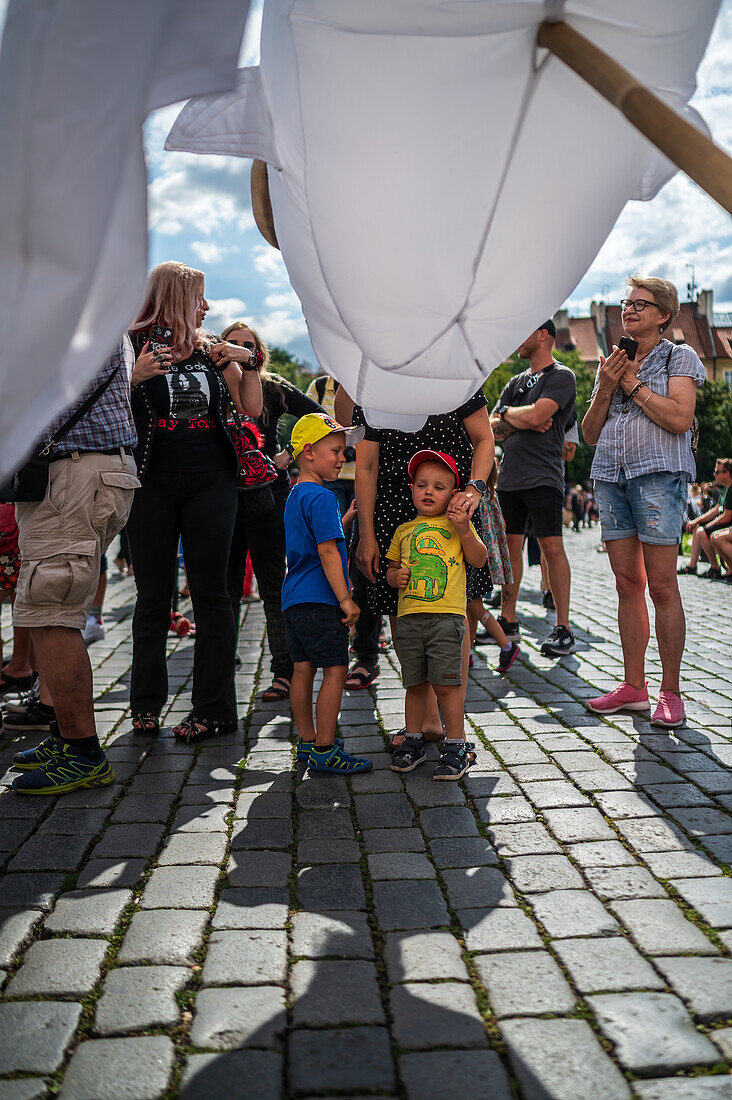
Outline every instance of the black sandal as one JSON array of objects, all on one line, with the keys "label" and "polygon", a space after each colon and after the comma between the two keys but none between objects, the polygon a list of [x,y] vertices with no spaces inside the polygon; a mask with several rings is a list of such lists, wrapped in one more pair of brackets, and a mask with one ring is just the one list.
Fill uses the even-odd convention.
[{"label": "black sandal", "polygon": [[133,733],[148,736],[157,735],[160,730],[160,721],[158,717],[150,713],[142,714],[131,714]]},{"label": "black sandal", "polygon": [[195,743],[204,741],[218,735],[222,735],[234,732],[238,729],[238,720],[215,720],[197,717],[192,711],[181,723],[173,728],[173,732],[176,739],[189,743]]},{"label": "black sandal", "polygon": [[392,757],[391,770],[402,773],[410,772],[427,759],[425,743],[423,736],[405,736],[403,741],[394,748]]},{"label": "black sandal", "polygon": [[262,701],[283,701],[289,699],[290,689],[290,679],[283,676],[276,676],[269,688],[262,692],[260,697]]},{"label": "black sandal", "polygon": [[372,684],[379,677],[379,671],[378,667],[372,667],[361,661],[357,661],[348,673],[344,686],[346,690],[363,690]]}]

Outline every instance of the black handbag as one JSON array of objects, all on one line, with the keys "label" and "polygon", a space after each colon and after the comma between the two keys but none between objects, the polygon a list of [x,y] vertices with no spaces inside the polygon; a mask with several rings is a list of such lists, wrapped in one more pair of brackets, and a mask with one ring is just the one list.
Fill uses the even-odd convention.
[{"label": "black handbag", "polygon": [[48,488],[49,468],[52,457],[52,450],[90,410],[103,394],[119,370],[119,363],[112,371],[107,378],[90,396],[31,457],[26,464],[18,469],[5,484],[0,485],[0,502],[13,503],[38,502],[44,499]]}]

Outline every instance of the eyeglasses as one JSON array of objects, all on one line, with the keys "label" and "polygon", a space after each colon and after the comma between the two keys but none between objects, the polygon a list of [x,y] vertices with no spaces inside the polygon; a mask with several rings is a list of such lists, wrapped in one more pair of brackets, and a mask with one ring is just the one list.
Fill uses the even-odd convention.
[{"label": "eyeglasses", "polygon": [[639,299],[623,299],[620,303],[621,310],[624,312],[629,311],[633,309],[637,312],[641,312],[648,306],[653,306],[657,308],[661,308],[654,302],[649,300]]},{"label": "eyeglasses", "polygon": [[236,345],[247,349],[251,351],[256,351],[256,346],[253,341],[243,341],[231,340],[230,337],[228,341]]}]

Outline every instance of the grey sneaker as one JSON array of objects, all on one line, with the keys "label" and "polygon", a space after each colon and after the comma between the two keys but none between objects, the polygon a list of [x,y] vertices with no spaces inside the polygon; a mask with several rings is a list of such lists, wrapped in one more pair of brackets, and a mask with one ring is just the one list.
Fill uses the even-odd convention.
[{"label": "grey sneaker", "polygon": [[574,636],[570,630],[563,626],[557,625],[554,629],[548,640],[542,644],[540,651],[541,655],[560,658],[564,656],[575,652],[576,646]]},{"label": "grey sneaker", "polygon": [[521,638],[520,631],[520,624],[518,620],[514,622],[510,622],[501,615],[497,617],[497,621],[503,630],[509,642],[520,642]]}]

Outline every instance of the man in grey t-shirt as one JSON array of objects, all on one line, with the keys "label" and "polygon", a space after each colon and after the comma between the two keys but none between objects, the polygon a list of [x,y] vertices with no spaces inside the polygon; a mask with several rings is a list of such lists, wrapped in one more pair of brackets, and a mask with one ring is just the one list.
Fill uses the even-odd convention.
[{"label": "man in grey t-shirt", "polygon": [[563,455],[565,431],[574,408],[576,393],[576,380],[573,372],[555,361],[552,352],[556,329],[551,319],[529,336],[518,349],[519,356],[529,360],[529,369],[509,380],[492,412],[491,422],[497,441],[502,441],[503,455],[497,485],[499,498],[506,526],[514,582],[505,588],[500,623],[511,641],[519,638],[516,605],[522,574],[522,549],[527,522],[529,518],[548,566],[551,589],[557,609],[557,624],[551,636],[541,647],[542,655],[559,657],[574,652],[575,642],[569,626],[570,569],[562,541],[562,511],[564,500],[564,470]]}]

